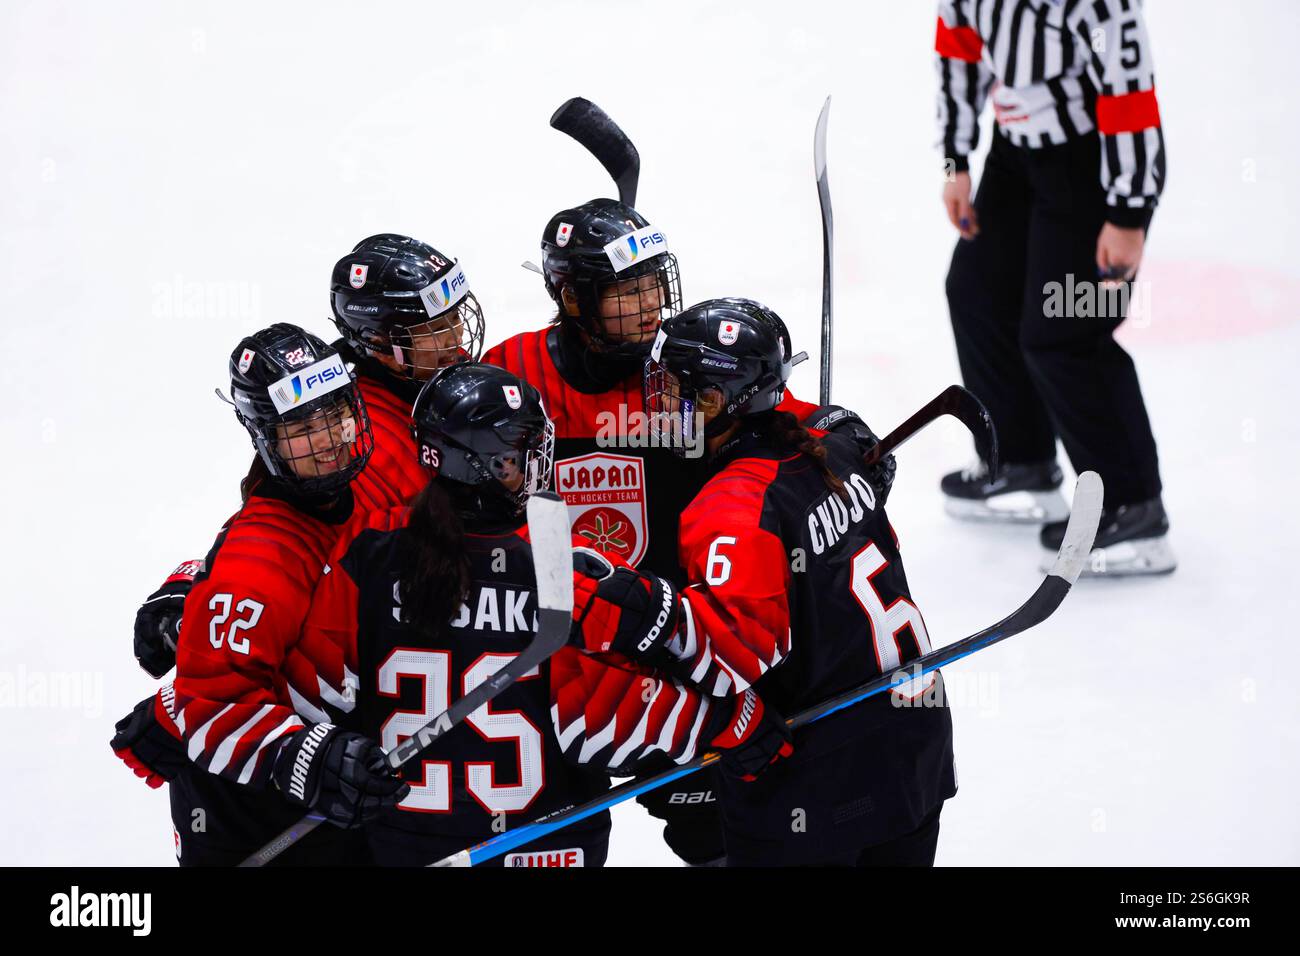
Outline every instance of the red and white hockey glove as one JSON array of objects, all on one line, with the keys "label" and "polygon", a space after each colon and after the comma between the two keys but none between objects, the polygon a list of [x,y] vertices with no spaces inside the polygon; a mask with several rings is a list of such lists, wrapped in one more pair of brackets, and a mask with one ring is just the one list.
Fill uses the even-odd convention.
[{"label": "red and white hockey glove", "polygon": [[680,605],[675,587],[665,579],[610,562],[598,552],[583,548],[574,548],[574,592],[572,644],[590,653],[616,652],[651,667],[669,670],[679,662],[668,646],[677,633]]},{"label": "red and white hockey glove", "polygon": [[791,731],[783,717],[766,705],[751,688],[743,693],[733,698],[733,707],[729,710],[720,704],[709,730],[714,735],[708,746],[720,754],[720,768],[726,773],[751,782],[770,765],[791,755],[793,751]]},{"label": "red and white hockey glove", "polygon": [[159,713],[158,708],[162,706],[160,695],[154,694],[140,702],[131,712],[115,724],[116,732],[110,743],[115,754],[153,789],[173,779],[189,761],[184,745],[177,735],[174,724],[166,713]]}]

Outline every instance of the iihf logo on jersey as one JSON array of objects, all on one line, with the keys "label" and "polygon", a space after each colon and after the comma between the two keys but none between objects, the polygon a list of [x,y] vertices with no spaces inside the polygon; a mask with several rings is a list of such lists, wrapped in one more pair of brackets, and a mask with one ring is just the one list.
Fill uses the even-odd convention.
[{"label": "iihf logo on jersey", "polygon": [[561,222],[557,228],[556,239],[556,245],[562,248],[566,246],[571,238],[572,228],[572,224]]},{"label": "iihf logo on jersey", "polygon": [[350,285],[354,288],[359,289],[363,287],[367,279],[368,271],[368,265],[360,264],[354,264],[351,266],[350,279]]},{"label": "iihf logo on jersey", "polygon": [[511,409],[517,410],[521,407],[522,401],[520,390],[517,386],[511,385],[503,385],[502,387],[507,403]]},{"label": "iihf logo on jersey", "polygon": [[723,321],[720,325],[717,333],[719,342],[724,345],[730,345],[735,344],[738,338],[739,327],[738,323],[729,321]]}]

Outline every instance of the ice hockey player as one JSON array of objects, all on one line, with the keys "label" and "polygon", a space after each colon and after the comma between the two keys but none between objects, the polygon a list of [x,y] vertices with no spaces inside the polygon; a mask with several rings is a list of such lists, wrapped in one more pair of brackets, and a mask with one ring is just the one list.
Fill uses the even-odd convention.
[{"label": "ice hockey player", "polygon": [[[422,381],[444,365],[479,357],[485,328],[481,308],[470,289],[462,265],[425,242],[395,234],[381,234],[363,240],[333,266],[329,307],[341,337],[334,345],[346,362],[354,364],[359,388],[368,407],[376,442],[372,459],[353,487],[357,507],[364,511],[384,509],[409,501],[425,484],[416,456],[409,423],[410,409]],[[172,668],[185,599],[201,561],[196,559],[184,562],[140,608],[135,623],[135,653],[143,668],[157,678]]]},{"label": "ice hockey player", "polygon": [[[338,351],[297,327],[279,323],[242,340],[230,358],[230,397],[237,417],[252,439],[257,457],[244,486],[245,502],[223,531],[196,576],[181,627],[176,678],[119,724],[113,746],[118,755],[155,786],[169,778],[177,857],[184,866],[236,864],[303,814],[287,797],[299,783],[300,754],[311,753],[313,804],[335,822],[352,822],[354,797],[374,808],[403,794],[401,781],[372,769],[382,757],[374,743],[336,729],[321,734],[301,716],[317,715],[344,679],[337,650],[300,639],[303,621],[327,555],[354,510],[354,488],[373,451],[374,439],[361,392]],[[329,827],[312,835],[281,858],[284,863],[357,862],[364,843]]]},{"label": "ice hockey player", "polygon": [[[336,548],[306,621],[304,641],[343,648],[347,672],[358,675],[356,699],[345,704],[343,724],[392,749],[515,657],[533,640],[536,610],[535,576],[524,508],[528,495],[547,486],[552,470],[554,433],[535,389],[507,371],[485,364],[463,363],[440,372],[422,389],[413,411],[419,454],[430,480],[409,506],[376,512],[357,522]],[[422,757],[403,769],[411,790],[395,808],[382,813],[364,828],[374,860],[378,865],[425,865],[538,815],[591,798],[609,786],[606,776],[565,762],[551,730],[552,659],[508,687],[466,720],[471,726],[440,737]],[[495,862],[509,866],[601,866],[606,857],[610,818],[603,814]],[[568,647],[559,654],[579,657]]]},{"label": "ice hockey player", "polygon": [[[738,694],[750,713],[749,776],[783,752],[787,731],[781,719],[882,673],[893,673],[930,649],[924,622],[909,593],[898,543],[883,509],[883,490],[861,460],[874,441],[835,433],[815,435],[779,407],[792,362],[790,337],[776,313],[748,299],[706,301],[664,321],[653,347],[645,379],[646,405],[658,426],[692,433],[695,411],[702,416],[710,479],[681,517],[680,550],[689,585],[682,590],[663,577],[592,559],[579,580],[575,610],[587,652],[623,655],[674,676],[713,697]],[[951,722],[939,674],[914,680],[893,694],[871,698],[795,732],[792,753],[750,782],[733,772],[722,774],[721,801],[728,865],[815,864],[860,865],[933,863],[942,802],[955,793]],[[610,729],[637,727],[635,740],[616,736],[608,755],[618,763],[647,737],[672,743],[673,759],[688,760],[697,748],[670,715],[650,713],[641,725],[630,713]],[[562,741],[578,716],[590,735],[594,721],[562,700],[556,727]]]},{"label": "ice hockey player", "polygon": [[[557,313],[549,326],[513,337],[489,350],[483,360],[506,368],[537,388],[556,429],[555,489],[569,504],[574,529],[590,546],[681,584],[684,580],[677,553],[678,517],[708,476],[701,445],[683,449],[681,435],[653,433],[644,412],[642,369],[662,319],[677,313],[683,304],[679,268],[664,233],[633,207],[604,197],[553,215],[545,227],[541,242],[543,278]],[[719,864],[724,855],[712,772],[707,772],[639,799],[653,815],[666,821],[664,840],[687,864]],[[834,406],[820,409],[786,395],[783,407],[804,419],[870,435],[858,416]],[[892,476],[893,460],[890,456],[880,469]]]}]

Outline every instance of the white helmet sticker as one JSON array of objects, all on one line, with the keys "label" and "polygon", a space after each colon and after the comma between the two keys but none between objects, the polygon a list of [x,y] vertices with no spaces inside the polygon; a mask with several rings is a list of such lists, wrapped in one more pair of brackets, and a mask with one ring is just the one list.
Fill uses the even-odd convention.
[{"label": "white helmet sticker", "polygon": [[247,373],[256,354],[250,349],[245,349],[242,354],[238,362],[238,369],[241,374]]},{"label": "white helmet sticker", "polygon": [[605,246],[604,250],[615,272],[620,272],[641,260],[670,251],[664,233],[651,225],[625,235]]},{"label": "white helmet sticker", "polygon": [[420,290],[419,295],[428,315],[432,318],[448,310],[468,294],[469,287],[462,268],[458,263],[445,277]]},{"label": "white helmet sticker", "polygon": [[349,280],[351,286],[356,289],[362,288],[365,284],[368,273],[368,265],[360,264],[351,264]]},{"label": "white helmet sticker", "polygon": [[561,222],[558,226],[555,239],[557,246],[562,247],[566,247],[572,235],[572,224]]},{"label": "white helmet sticker", "polygon": [[351,384],[352,380],[341,358],[335,354],[300,371],[285,377],[270,386],[268,392],[278,413],[284,413]]},{"label": "white helmet sticker", "polygon": [[522,398],[520,390],[517,386],[511,385],[503,385],[502,387],[507,402],[510,408],[517,410],[522,406]]},{"label": "white helmet sticker", "polygon": [[661,362],[661,357],[663,345],[667,339],[667,333],[661,326],[658,331],[650,353],[651,359],[656,362]]},{"label": "white helmet sticker", "polygon": [[723,321],[720,325],[717,333],[719,342],[724,345],[730,345],[735,344],[738,338],[739,328],[738,323],[730,321]]}]

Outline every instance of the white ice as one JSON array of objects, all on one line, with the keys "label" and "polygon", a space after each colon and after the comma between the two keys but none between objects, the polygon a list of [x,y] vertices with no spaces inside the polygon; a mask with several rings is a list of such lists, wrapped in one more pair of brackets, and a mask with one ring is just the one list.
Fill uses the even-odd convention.
[{"label": "white ice", "polygon": [[[939,160],[932,145],[934,3],[496,3],[492,4],[9,3],[0,37],[0,382],[5,511],[0,661],[0,863],[169,864],[173,847],[164,791],[150,791],[109,753],[112,722],[155,686],[130,655],[134,608],[178,561],[203,553],[229,511],[251,449],[228,409],[213,397],[236,339],[270,321],[293,321],[327,335],[326,273],[357,238],[379,231],[408,231],[460,257],[489,318],[490,342],[546,322],[551,307],[536,276],[521,269],[552,211],[612,191],[603,170],[545,121],[562,100],[581,93],[605,107],[637,141],[644,166],[638,205],[668,232],[682,263],[687,299],[740,293],[775,306],[814,357],[792,381],[799,395],[815,395],[821,249],[810,140],[823,96],[834,94],[828,152],[837,230],[835,397],[884,431],[958,377],[942,285],[954,238],[939,206]],[[1295,39],[1300,9],[1294,2],[1148,2],[1168,154],[1168,186],[1147,246],[1150,313],[1121,332],[1138,363],[1159,445],[1179,570],[1169,579],[1084,582],[1048,624],[949,669],[961,789],[943,813],[939,864],[1300,864],[1295,546],[1296,366],[1300,353]],[[960,525],[942,515],[937,478],[970,458],[961,430],[945,424],[903,449],[891,509],[917,599],[937,644],[975,630],[1017,605],[1039,580],[1035,532]],[[616,812],[612,863],[671,864],[647,815],[629,806]]]}]

